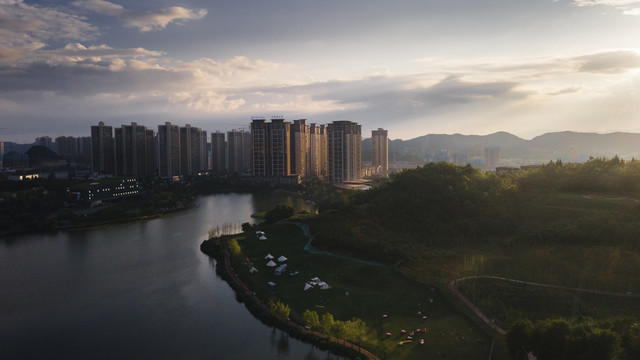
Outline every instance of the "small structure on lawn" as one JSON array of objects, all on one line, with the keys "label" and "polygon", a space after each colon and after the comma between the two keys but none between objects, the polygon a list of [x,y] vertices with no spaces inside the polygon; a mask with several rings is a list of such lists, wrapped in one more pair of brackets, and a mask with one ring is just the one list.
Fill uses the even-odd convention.
[{"label": "small structure on lawn", "polygon": [[266,236],[264,234],[259,236],[259,240],[264,240],[262,241],[267,240]]},{"label": "small structure on lawn", "polygon": [[265,265],[268,267],[275,267],[277,264],[272,260],[271,260]]},{"label": "small structure on lawn", "polygon": [[267,285],[268,285],[268,289],[271,294],[275,294],[276,292],[276,284],[273,282],[268,282]]},{"label": "small structure on lawn", "polygon": [[326,282],[322,281],[317,277],[314,277],[309,281],[305,283],[304,290],[306,291],[310,289],[316,289],[325,290],[330,289],[330,287]]},{"label": "small structure on lawn", "polygon": [[281,255],[278,259],[278,262],[284,262],[288,260],[285,256]]},{"label": "small structure on lawn", "polygon": [[259,271],[254,267],[252,267],[249,269],[249,273],[252,274],[253,274]]},{"label": "small structure on lawn", "polygon": [[274,259],[274,256],[270,255],[272,254],[268,254],[265,256],[265,260],[270,260]]},{"label": "small structure on lawn", "polygon": [[288,268],[287,264],[283,264],[279,266],[274,270],[274,274],[277,276],[279,276],[286,272]]}]

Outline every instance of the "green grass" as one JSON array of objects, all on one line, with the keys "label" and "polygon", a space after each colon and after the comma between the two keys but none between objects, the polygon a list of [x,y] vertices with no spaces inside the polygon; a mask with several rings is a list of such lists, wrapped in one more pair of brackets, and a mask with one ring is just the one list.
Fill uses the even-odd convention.
[{"label": "green grass", "polygon": [[[249,265],[238,262],[234,266],[235,271],[262,299],[269,299],[266,282],[271,281],[277,283],[277,298],[292,308],[292,319],[298,317],[307,309],[316,311],[321,315],[324,311],[332,313],[337,320],[345,321],[355,317],[365,321],[369,330],[364,346],[384,359],[385,355],[394,359],[418,359],[438,357],[473,359],[483,359],[488,357],[492,338],[473,321],[455,309],[437,288],[419,283],[400,274],[389,267],[369,265],[358,261],[326,255],[315,255],[305,251],[304,246],[308,240],[296,224],[279,224],[264,229],[269,240],[260,242],[253,234],[236,237],[244,254],[260,272],[252,275],[248,273]],[[285,254],[290,269],[300,271],[299,275],[293,276],[286,275],[275,276],[272,269],[267,267],[264,257],[269,253],[276,257]],[[332,288],[328,290],[303,290],[305,282],[316,276],[329,284]],[[426,327],[426,333],[415,337],[415,342],[401,346],[397,344],[407,336],[399,334],[402,329],[409,331]],[[427,321],[422,321],[419,311],[428,317]],[[424,338],[425,346],[418,345],[419,338]],[[387,331],[394,335],[389,338],[385,337]],[[383,319],[382,314],[387,314],[389,318]]]}]

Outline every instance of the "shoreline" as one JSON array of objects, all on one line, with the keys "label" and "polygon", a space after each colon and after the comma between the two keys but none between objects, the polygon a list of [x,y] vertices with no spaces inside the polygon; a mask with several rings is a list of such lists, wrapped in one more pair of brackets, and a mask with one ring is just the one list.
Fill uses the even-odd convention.
[{"label": "shoreline", "polygon": [[229,254],[227,250],[222,250],[214,240],[210,239],[204,241],[200,247],[201,251],[206,255],[216,260],[216,270],[221,277],[230,285],[236,294],[236,298],[245,304],[245,306],[255,317],[269,325],[287,331],[290,335],[309,342],[321,348],[329,349],[338,355],[347,356],[354,359],[358,359],[363,358],[373,360],[378,360],[378,357],[365,349],[353,343],[312,330],[281,316],[270,309],[236,276],[230,263]]}]

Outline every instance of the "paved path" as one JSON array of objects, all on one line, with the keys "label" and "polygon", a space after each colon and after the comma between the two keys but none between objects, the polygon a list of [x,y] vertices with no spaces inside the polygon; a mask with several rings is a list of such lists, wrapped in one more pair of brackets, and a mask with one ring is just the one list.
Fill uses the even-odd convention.
[{"label": "paved path", "polygon": [[475,306],[472,302],[457,290],[456,285],[458,282],[470,279],[477,279],[481,278],[498,280],[511,282],[533,286],[552,288],[590,293],[602,295],[623,297],[640,298],[640,294],[620,293],[609,292],[571,287],[539,283],[525,281],[489,275],[479,275],[475,276],[469,276],[451,280],[448,284],[448,288],[459,298],[481,319],[488,325],[499,333],[504,335],[505,331],[494,323],[493,321],[483,314],[479,308]]},{"label": "paved path", "polygon": [[375,355],[353,343],[315,331],[306,328],[301,325],[281,316],[273,311],[268,307],[240,280],[233,270],[230,263],[229,254],[226,249],[224,252],[224,265],[227,272],[235,283],[237,284],[248,297],[252,301],[259,306],[262,311],[268,314],[278,321],[291,327],[302,333],[311,334],[319,338],[326,339],[342,346],[356,350],[362,355],[372,360],[379,360]]}]

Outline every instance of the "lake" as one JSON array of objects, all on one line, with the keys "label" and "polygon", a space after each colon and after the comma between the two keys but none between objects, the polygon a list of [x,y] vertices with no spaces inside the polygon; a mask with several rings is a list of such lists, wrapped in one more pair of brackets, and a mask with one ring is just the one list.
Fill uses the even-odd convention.
[{"label": "lake", "polygon": [[32,234],[10,237],[0,241],[0,359],[304,359],[336,359],[341,358],[296,339],[257,320],[236,300],[234,292],[215,272],[215,261],[199,251],[199,247],[211,228],[229,222],[235,224],[251,221],[251,213],[267,210],[282,202],[289,202],[299,209],[309,207],[302,200],[278,195],[220,194],[198,198],[193,209],[159,219],[122,225],[47,234]]}]

